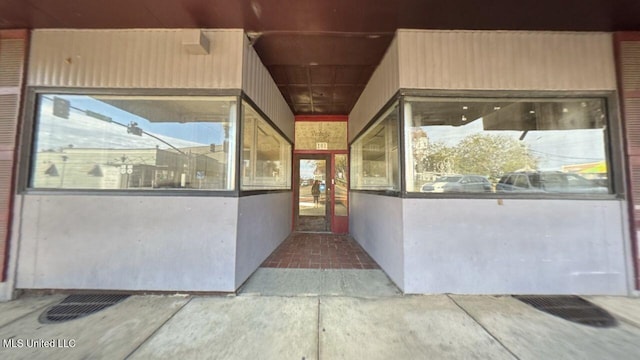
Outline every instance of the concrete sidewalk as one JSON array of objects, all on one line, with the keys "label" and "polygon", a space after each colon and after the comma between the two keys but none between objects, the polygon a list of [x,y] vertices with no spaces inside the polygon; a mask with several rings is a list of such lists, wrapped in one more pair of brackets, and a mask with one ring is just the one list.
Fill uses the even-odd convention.
[{"label": "concrete sidewalk", "polygon": [[[60,301],[64,296],[30,296],[0,305],[0,359],[296,359],[636,359],[640,357],[640,298],[590,297],[591,301],[610,311],[619,321],[619,326],[602,329],[576,324],[541,312],[509,296],[461,296],[455,295],[405,296],[389,293],[384,296],[304,295],[266,295],[252,291],[236,296],[133,296],[111,307],[86,317],[58,324],[39,324],[38,317],[47,307]],[[74,344],[67,347],[49,348],[9,347],[10,339],[16,344],[18,340],[56,340],[58,344]]]}]

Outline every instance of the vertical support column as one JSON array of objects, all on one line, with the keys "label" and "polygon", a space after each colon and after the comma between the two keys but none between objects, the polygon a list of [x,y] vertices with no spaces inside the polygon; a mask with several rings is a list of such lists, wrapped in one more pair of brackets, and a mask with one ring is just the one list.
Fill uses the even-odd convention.
[{"label": "vertical support column", "polygon": [[407,102],[403,101],[403,115],[401,118],[401,123],[404,134],[404,144],[400,144],[399,146],[404,146],[404,168],[405,174],[400,176],[405,178],[405,185],[404,192],[410,192],[415,191],[415,169],[413,163],[413,146],[414,148],[412,129],[413,123],[412,104]]},{"label": "vertical support column", "polygon": [[[230,105],[228,120],[228,124],[225,128],[224,152],[230,152],[238,146],[242,146],[240,144],[236,144],[236,132],[239,127],[240,120],[238,118],[237,113],[238,115],[237,109],[238,103],[233,101]],[[234,188],[235,180],[235,173],[241,173],[242,168],[235,169],[236,164],[237,162],[234,155],[227,164],[226,171],[226,178],[225,189],[229,190]],[[239,191],[239,188],[234,190]]]},{"label": "vertical support column", "polygon": [[16,154],[21,98],[23,88],[28,32],[27,30],[1,30],[0,35],[0,267],[1,271],[0,282],[5,282],[7,278],[7,271],[9,248],[9,240],[11,227],[16,165]]},{"label": "vertical support column", "polygon": [[627,183],[630,195],[629,200],[632,241],[632,253],[634,264],[635,287],[640,290],[640,256],[639,252],[640,212],[640,32],[620,32],[615,34],[616,65],[625,139],[625,155],[628,167],[628,176]]}]

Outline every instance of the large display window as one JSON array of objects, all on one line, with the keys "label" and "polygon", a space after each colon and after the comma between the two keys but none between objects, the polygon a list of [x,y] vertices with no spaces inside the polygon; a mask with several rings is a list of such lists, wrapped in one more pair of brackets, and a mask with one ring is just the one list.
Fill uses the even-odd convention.
[{"label": "large display window", "polygon": [[404,143],[406,192],[435,193],[474,193],[527,194],[532,196],[562,194],[612,194],[609,169],[606,101],[598,98],[450,98],[406,97],[404,101]]},{"label": "large display window", "polygon": [[351,144],[351,188],[359,190],[373,190],[396,191],[400,190],[399,153],[398,148],[399,138],[398,134],[399,120],[399,108],[397,102],[387,110],[359,137]]},{"label": "large display window", "polygon": [[241,176],[242,183],[241,190],[274,190],[291,188],[291,144],[279,133],[250,105],[243,101],[242,135]]},{"label": "large display window", "polygon": [[196,96],[74,95],[50,93],[38,94],[36,102],[35,130],[29,187],[39,189],[143,190],[234,190],[237,107],[238,97]]}]

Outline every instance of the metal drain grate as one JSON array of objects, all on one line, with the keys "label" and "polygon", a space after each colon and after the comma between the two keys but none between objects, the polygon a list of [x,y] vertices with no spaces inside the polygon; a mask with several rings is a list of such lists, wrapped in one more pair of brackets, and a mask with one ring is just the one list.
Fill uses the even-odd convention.
[{"label": "metal drain grate", "polygon": [[109,307],[129,297],[131,295],[70,295],[57,305],[50,307],[41,314],[39,318],[39,323],[56,323],[68,321],[83,317],[92,314]]},{"label": "metal drain grate", "polygon": [[612,327],[617,325],[616,319],[605,310],[578,296],[515,296],[513,297],[537,309],[572,322],[595,327]]}]

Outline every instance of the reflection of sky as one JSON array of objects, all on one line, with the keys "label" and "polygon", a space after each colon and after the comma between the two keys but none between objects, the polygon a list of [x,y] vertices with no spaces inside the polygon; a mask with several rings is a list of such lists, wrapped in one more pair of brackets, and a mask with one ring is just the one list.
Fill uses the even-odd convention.
[{"label": "reflection of sky", "polygon": [[314,172],[316,168],[316,161],[314,160],[301,160],[300,163],[300,177],[306,179],[310,178],[314,178]]},{"label": "reflection of sky", "polygon": [[[523,140],[532,155],[538,159],[540,169],[557,169],[564,165],[576,164],[603,161],[605,157],[604,134],[603,129],[574,129],[570,130],[551,130],[529,131]],[[482,117],[465,125],[456,127],[452,126],[424,126],[420,128],[427,133],[430,142],[435,143],[440,142],[447,146],[455,146],[462,140],[471,135],[481,133],[508,136],[518,140],[522,134],[522,131],[497,130],[491,131],[484,131]]]},{"label": "reflection of sky", "polygon": [[[170,148],[169,146],[146,134],[139,136],[127,133],[127,128],[116,124],[100,120],[71,109],[69,119],[60,118],[52,115],[52,106],[51,102],[45,102],[40,108],[37,127],[36,149],[39,151],[54,150],[71,146],[75,148],[133,149],[148,149],[158,147],[162,149]],[[208,145],[184,140],[167,136],[161,136],[166,142],[178,148]]]},{"label": "reflection of sky", "polygon": [[[204,122],[192,123],[179,123],[176,118],[176,122],[151,122],[134,114],[129,113],[114,106],[105,103],[88,96],[78,95],[57,95],[55,96],[71,101],[71,106],[83,110],[89,110],[110,117],[115,122],[127,125],[132,121],[138,123],[138,127],[145,131],[163,138],[167,136],[205,145],[214,144],[222,144],[224,139],[224,133],[221,123],[208,123]],[[44,104],[53,102],[44,98]],[[47,98],[52,99],[54,95],[45,95]],[[71,109],[72,114],[75,111]]]}]

